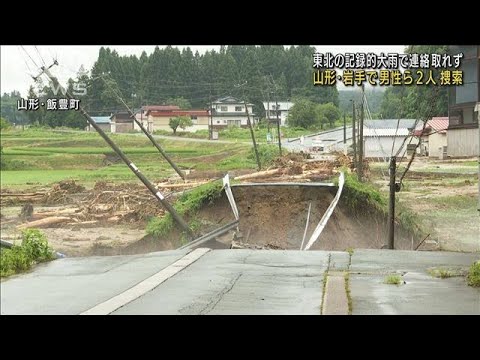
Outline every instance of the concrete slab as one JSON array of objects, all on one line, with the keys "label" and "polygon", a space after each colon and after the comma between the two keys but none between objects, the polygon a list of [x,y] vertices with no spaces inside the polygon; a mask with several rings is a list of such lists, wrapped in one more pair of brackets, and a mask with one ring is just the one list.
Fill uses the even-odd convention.
[{"label": "concrete slab", "polygon": [[345,271],[349,269],[350,261],[350,254],[346,252],[331,251],[330,254],[330,263],[329,270],[332,271]]},{"label": "concrete slab", "polygon": [[480,314],[480,289],[467,286],[465,279],[460,277],[441,279],[418,273],[408,273],[403,278],[407,284],[401,285],[392,285],[384,284],[385,275],[356,275],[350,274],[350,286],[352,301],[352,314],[370,315],[375,314],[427,314]]},{"label": "concrete slab", "polygon": [[323,274],[327,267],[328,259],[328,252],[318,251],[288,251],[268,250],[262,251],[241,249],[243,250],[215,250],[206,254],[193,264],[145,295],[113,313],[114,314],[313,314],[320,315]]},{"label": "concrete slab", "polygon": [[348,315],[348,301],[345,286],[345,274],[335,274],[331,275],[330,272],[327,277],[327,281],[325,289],[325,294],[322,314],[327,315]]},{"label": "concrete slab", "polygon": [[[350,285],[353,314],[480,314],[480,289],[469,287],[463,277],[454,277],[445,279],[435,278],[426,272],[429,268],[454,267],[466,269],[476,260],[480,258],[480,253],[467,253],[384,250],[355,250],[352,259],[350,270]],[[385,276],[390,273],[396,273],[402,275],[402,280],[406,283],[401,285],[392,285],[384,284]]]},{"label": "concrete slab", "polygon": [[366,249],[355,249],[352,257],[350,269],[351,273],[360,272],[381,272],[386,273],[394,271],[402,272],[415,270],[424,271],[430,267],[454,266],[465,267],[469,267],[472,263],[480,258],[480,253],[437,252],[431,251],[384,250]]},{"label": "concrete slab", "polygon": [[33,272],[12,277],[1,281],[1,314],[78,314],[122,292],[174,262],[185,255],[188,251],[167,251],[142,255],[80,258],[66,258],[57,260],[37,266]]}]

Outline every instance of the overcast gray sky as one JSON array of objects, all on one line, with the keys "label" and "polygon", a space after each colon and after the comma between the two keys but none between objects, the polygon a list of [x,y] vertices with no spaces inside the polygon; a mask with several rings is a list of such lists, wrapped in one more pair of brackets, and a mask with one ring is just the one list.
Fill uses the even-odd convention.
[{"label": "overcast gray sky", "polygon": [[[1,94],[15,90],[20,91],[22,95],[26,96],[29,86],[33,84],[33,80],[30,75],[37,75],[38,69],[42,64],[41,57],[48,65],[53,62],[53,58],[57,58],[60,66],[54,68],[53,72],[57,75],[60,81],[65,84],[69,77],[74,77],[82,64],[89,71],[97,58],[101,45],[44,46],[23,46],[26,52],[19,46],[9,45],[7,46],[0,46]],[[340,45],[336,46],[316,46],[318,52],[344,53],[348,52],[403,53],[405,45],[397,45],[371,46],[365,45]],[[154,51],[155,45],[112,45],[102,45],[116,50],[121,55],[139,55],[144,51],[148,54]],[[220,46],[209,46],[191,45],[190,47],[194,53],[198,50],[200,54],[211,49],[218,50]],[[178,48],[188,47],[183,45]]]}]

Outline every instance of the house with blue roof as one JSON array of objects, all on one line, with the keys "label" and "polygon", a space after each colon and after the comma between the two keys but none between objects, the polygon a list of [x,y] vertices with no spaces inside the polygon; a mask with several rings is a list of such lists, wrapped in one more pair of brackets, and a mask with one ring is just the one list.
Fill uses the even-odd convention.
[{"label": "house with blue roof", "polygon": [[[95,116],[91,118],[95,121],[95,122],[103,131],[107,132],[111,132],[111,121],[110,116]],[[95,131],[95,130],[92,125],[89,124],[86,129],[88,131]]]}]

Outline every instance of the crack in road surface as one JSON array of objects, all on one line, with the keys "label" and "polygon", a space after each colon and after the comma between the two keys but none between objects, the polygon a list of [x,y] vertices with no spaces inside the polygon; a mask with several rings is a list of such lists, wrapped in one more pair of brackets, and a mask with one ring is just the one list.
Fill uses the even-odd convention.
[{"label": "crack in road surface", "polygon": [[244,273],[240,273],[240,274],[230,281],[230,283],[225,286],[223,290],[216,294],[212,299],[199,313],[200,314],[207,314],[214,309],[217,304],[222,300],[224,296],[228,294],[233,288],[239,279],[243,274]]}]

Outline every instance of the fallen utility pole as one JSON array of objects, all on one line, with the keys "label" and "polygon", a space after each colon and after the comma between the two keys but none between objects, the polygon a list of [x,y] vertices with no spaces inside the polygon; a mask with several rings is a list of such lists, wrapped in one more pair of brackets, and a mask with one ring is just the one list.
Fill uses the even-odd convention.
[{"label": "fallen utility pole", "polygon": [[250,131],[254,148],[255,153],[258,167],[259,172],[261,169],[261,165],[258,151],[254,133],[252,125],[250,120],[250,116],[248,110],[248,108],[246,100],[244,100],[245,108],[247,116],[247,121]]},{"label": "fallen utility pole", "polygon": [[[123,104],[127,110],[130,116],[140,128],[142,131],[148,138],[161,154],[167,161],[182,179],[185,180],[185,175],[182,170],[178,168],[178,167],[165,152],[162,148],[150,133],[145,128],[141,122],[137,120],[134,114],[129,107],[125,102],[121,96],[120,96],[114,92],[117,97]],[[102,79],[107,86],[111,87],[103,77]]]},{"label": "fallen utility pole", "polygon": [[394,249],[394,238],[395,216],[395,192],[399,191],[399,186],[397,186],[396,181],[396,157],[392,156],[390,160],[389,172],[390,176],[389,187],[389,202],[388,225],[388,240],[387,249]]},{"label": "fallen utility pole", "polygon": [[[120,149],[97,124],[83,108],[82,106],[79,106],[80,113],[86,118],[89,123],[125,163],[142,182],[148,189],[160,202],[163,206],[172,216],[178,225],[186,232],[188,236],[193,237],[193,233],[187,224],[183,219],[168,202],[163,195],[140,171],[133,162],[130,161],[127,157]],[[35,82],[44,72],[53,83],[56,88],[61,90],[69,100],[73,98],[70,93],[63,88],[55,77],[51,74],[49,70],[53,65],[52,64],[49,68],[41,67],[42,71],[37,77],[34,77]]]}]

